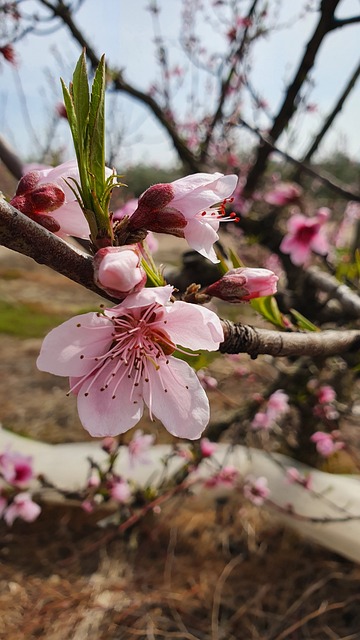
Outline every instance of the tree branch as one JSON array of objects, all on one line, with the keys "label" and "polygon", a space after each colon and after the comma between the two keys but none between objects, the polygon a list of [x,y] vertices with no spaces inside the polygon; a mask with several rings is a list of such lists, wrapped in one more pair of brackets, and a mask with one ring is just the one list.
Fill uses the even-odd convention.
[{"label": "tree branch", "polygon": [[[322,0],[320,7],[320,16],[314,32],[307,44],[304,54],[292,81],[286,90],[284,99],[269,133],[269,139],[275,143],[287,126],[297,107],[297,98],[301,88],[315,62],[316,57],[324,39],[328,33],[332,30],[334,19],[334,14],[340,0]],[[268,141],[264,140],[262,145],[259,146],[256,159],[247,177],[247,181],[245,187],[245,194],[248,196],[253,192],[260,177],[264,171],[272,148]]]},{"label": "tree branch", "polygon": [[[93,283],[93,262],[92,258],[68,244],[33,221],[0,198],[0,241],[2,245],[32,258],[39,264],[44,264],[81,285],[116,304],[118,300],[110,297]],[[220,348],[221,353],[247,353],[254,359],[260,354],[267,354],[275,356],[298,356],[302,355],[319,356],[328,356],[353,351],[360,348],[360,330],[330,331],[315,333],[289,333],[258,329],[251,326],[233,323],[227,320],[222,320],[225,338]]]},{"label": "tree branch", "polygon": [[307,285],[314,286],[318,289],[329,294],[332,298],[336,298],[340,303],[344,311],[354,318],[360,318],[360,297],[346,285],[341,283],[334,277],[328,273],[321,271],[317,266],[312,266],[307,269],[305,278]]},{"label": "tree branch", "polygon": [[360,21],[360,15],[359,15],[348,18],[342,19],[336,19],[336,18],[333,20],[332,29],[333,30],[352,24],[359,23]]},{"label": "tree branch", "polygon": [[360,330],[348,330],[342,331],[328,330],[320,332],[304,333],[290,333],[256,328],[249,325],[222,320],[225,338],[219,349],[221,353],[247,353],[254,359],[261,354],[266,354],[278,357],[291,356],[302,356],[306,355],[314,357],[321,356],[325,357],[350,352],[354,352],[360,348]]},{"label": "tree branch", "polygon": [[20,180],[23,174],[23,164],[22,162],[15,152],[9,145],[5,139],[1,134],[0,136],[0,159],[13,176],[18,180]]},{"label": "tree branch", "polygon": [[258,136],[263,145],[267,145],[271,152],[275,152],[276,153],[297,167],[303,172],[319,180],[331,190],[343,197],[349,200],[360,202],[360,195],[352,192],[348,190],[333,179],[331,179],[323,174],[321,174],[303,162],[296,159],[287,153],[281,150],[274,144],[269,136],[265,136],[257,129],[248,124],[244,119],[239,119],[239,124]]}]

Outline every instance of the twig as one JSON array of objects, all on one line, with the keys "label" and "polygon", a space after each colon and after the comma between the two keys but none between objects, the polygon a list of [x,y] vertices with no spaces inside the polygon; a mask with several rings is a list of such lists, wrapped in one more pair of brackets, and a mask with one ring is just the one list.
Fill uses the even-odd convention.
[{"label": "twig", "polygon": [[315,287],[329,294],[332,298],[336,298],[340,303],[345,312],[356,318],[360,318],[360,297],[346,285],[341,283],[333,276],[328,273],[321,270],[315,266],[307,268],[305,277],[307,284]]},{"label": "twig", "polygon": [[325,357],[353,351],[360,349],[360,330],[346,330],[342,331],[330,330],[307,333],[283,332],[261,329],[239,323],[234,323],[228,320],[222,320],[225,338],[219,349],[221,353],[247,353],[254,359],[261,354],[266,354],[278,357],[308,355],[314,357],[320,356]]},{"label": "twig", "polygon": [[239,119],[239,124],[247,129],[256,135],[262,143],[267,145],[272,151],[280,155],[289,162],[296,166],[302,171],[321,181],[330,189],[345,198],[355,201],[360,202],[360,195],[352,192],[348,190],[332,179],[320,173],[304,163],[278,148],[272,141],[270,137],[264,135],[256,128],[250,125],[242,119]]}]

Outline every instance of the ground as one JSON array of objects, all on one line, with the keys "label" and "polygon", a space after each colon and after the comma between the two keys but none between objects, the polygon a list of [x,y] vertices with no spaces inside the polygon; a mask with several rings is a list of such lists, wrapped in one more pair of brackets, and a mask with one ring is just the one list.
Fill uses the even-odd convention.
[{"label": "ground", "polygon": [[[49,640],[94,640],[179,638],[185,640],[327,640],[360,638],[359,589],[360,567],[302,539],[278,525],[269,515],[242,503],[238,496],[219,503],[189,496],[185,499],[173,499],[159,515],[148,515],[122,538],[112,526],[101,528],[90,523],[79,509],[45,506],[38,521],[30,525],[18,522],[10,529],[0,523],[0,636],[15,640],[42,638]],[[74,398],[66,398],[67,381],[37,371],[35,364],[42,337],[48,328],[74,313],[96,307],[101,300],[76,285],[23,257],[1,249],[0,258],[0,300],[2,307],[0,415],[3,427],[49,442],[81,441],[88,438],[77,418]],[[231,419],[231,413],[237,411],[249,384],[248,379],[228,379],[225,365],[217,360],[212,366],[220,380],[220,392],[211,392],[212,424]],[[271,365],[265,358],[255,366],[259,375],[268,379],[273,375]],[[142,428],[154,428],[163,439],[163,429],[145,418]]]}]

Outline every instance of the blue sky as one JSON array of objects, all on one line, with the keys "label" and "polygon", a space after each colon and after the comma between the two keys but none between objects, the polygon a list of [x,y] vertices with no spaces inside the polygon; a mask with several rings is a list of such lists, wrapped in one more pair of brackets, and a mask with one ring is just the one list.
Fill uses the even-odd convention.
[{"label": "blue sky", "polygon": [[[79,49],[71,40],[63,28],[50,35],[28,36],[16,46],[20,65],[15,73],[9,65],[3,64],[0,71],[0,131],[5,134],[23,157],[36,154],[36,148],[23,112],[19,95],[19,76],[26,98],[27,110],[35,131],[42,136],[55,102],[61,99],[59,74],[69,81],[72,67],[79,54]],[[125,70],[126,77],[141,89],[147,90],[156,77],[151,16],[145,9],[149,0],[87,0],[75,18],[99,54],[104,52],[111,65]],[[290,25],[258,43],[252,57],[253,83],[274,113],[282,99],[284,88],[300,58],[306,41],[317,19],[317,14],[313,13],[299,23],[294,20],[305,0],[283,0],[283,7],[277,23]],[[307,114],[301,122],[300,135],[296,138],[284,136],[280,144],[296,155],[301,155],[333,104],[359,60],[360,23],[337,31],[327,36],[319,57],[313,77],[315,84],[309,101],[318,105],[317,113]],[[110,122],[114,127],[116,122],[125,132],[120,158],[122,163],[127,164],[138,161],[153,162],[164,166],[175,161],[175,156],[167,138],[146,109],[124,96],[116,98],[116,113],[114,97],[109,96],[110,112],[117,114]],[[322,154],[335,149],[345,150],[355,159],[360,160],[360,137],[359,118],[360,80],[322,148]],[[163,35],[171,46],[171,64],[187,64],[178,41],[181,0],[159,0]],[[198,24],[198,32],[210,50],[216,51],[222,46],[220,37],[205,24]],[[338,16],[343,17],[358,14],[360,4],[358,0],[341,0]],[[65,158],[72,155],[65,121],[58,126],[56,142],[65,147]],[[177,100],[178,112],[184,112],[186,108],[185,95],[180,92]],[[253,113],[245,102],[243,115],[251,122]],[[28,11],[38,3],[27,0]],[[208,99],[204,91],[202,100]],[[204,2],[211,7],[211,0]],[[268,123],[263,119],[261,127]]]}]

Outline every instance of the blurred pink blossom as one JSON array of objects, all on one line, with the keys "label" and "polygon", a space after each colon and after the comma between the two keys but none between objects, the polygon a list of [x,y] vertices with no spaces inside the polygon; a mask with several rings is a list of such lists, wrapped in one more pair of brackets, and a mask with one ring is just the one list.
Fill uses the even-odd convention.
[{"label": "blurred pink blossom", "polygon": [[292,484],[294,483],[299,484],[305,488],[310,491],[312,483],[312,477],[310,473],[306,476],[300,473],[298,469],[294,467],[290,467],[286,469],[286,478],[289,483]]},{"label": "blurred pink blossom", "polygon": [[243,493],[246,499],[252,502],[254,505],[259,506],[263,505],[265,501],[270,495],[270,490],[268,486],[268,480],[264,477],[255,477],[250,475],[245,478],[245,482],[243,488]]},{"label": "blurred pink blossom", "polygon": [[133,466],[136,464],[147,464],[151,461],[147,454],[153,445],[155,440],[155,436],[151,434],[144,434],[141,429],[135,431],[133,437],[128,444],[128,453],[131,466]]},{"label": "blurred pink blossom", "polygon": [[224,467],[216,474],[209,478],[205,480],[204,486],[208,488],[223,487],[233,488],[236,486],[239,476],[238,470],[234,467],[229,465]]},{"label": "blurred pink blossom", "polygon": [[212,442],[207,438],[202,438],[200,441],[200,450],[203,458],[211,457],[214,454],[217,449],[217,444],[213,442]]},{"label": "blurred pink blossom", "polygon": [[293,263],[298,266],[302,265],[308,261],[313,251],[321,255],[326,255],[329,251],[329,245],[324,233],[323,227],[329,218],[330,210],[324,207],[319,209],[313,218],[308,218],[302,214],[298,213],[293,214],[288,222],[288,233],[284,236],[279,249],[286,254],[290,254],[290,258]]},{"label": "blurred pink blossom", "polygon": [[265,193],[264,198],[265,202],[272,205],[277,206],[285,206],[297,200],[301,195],[303,191],[301,187],[295,183],[277,182],[271,191]]},{"label": "blurred pink blossom", "polygon": [[321,404],[329,403],[333,402],[336,398],[336,393],[334,389],[329,385],[322,385],[318,390],[316,395],[317,395],[318,402]]},{"label": "blurred pink blossom", "polygon": [[120,504],[124,504],[130,501],[131,495],[131,488],[128,482],[122,478],[118,478],[111,482],[110,489],[110,497]]},{"label": "blurred pink blossom", "polygon": [[319,431],[315,432],[309,439],[315,444],[317,452],[322,456],[326,458],[330,456],[337,451],[342,449],[345,447],[345,443],[340,440],[340,432],[336,430],[329,433]]},{"label": "blurred pink blossom", "polygon": [[17,452],[7,451],[0,455],[0,474],[8,484],[16,487],[23,488],[27,486],[34,476],[32,466],[32,458],[29,456],[25,456]]},{"label": "blurred pink blossom", "polygon": [[29,493],[23,492],[15,496],[10,504],[3,513],[3,517],[6,523],[11,526],[16,518],[20,518],[27,522],[33,522],[39,515],[41,511],[40,506],[33,501]]}]

